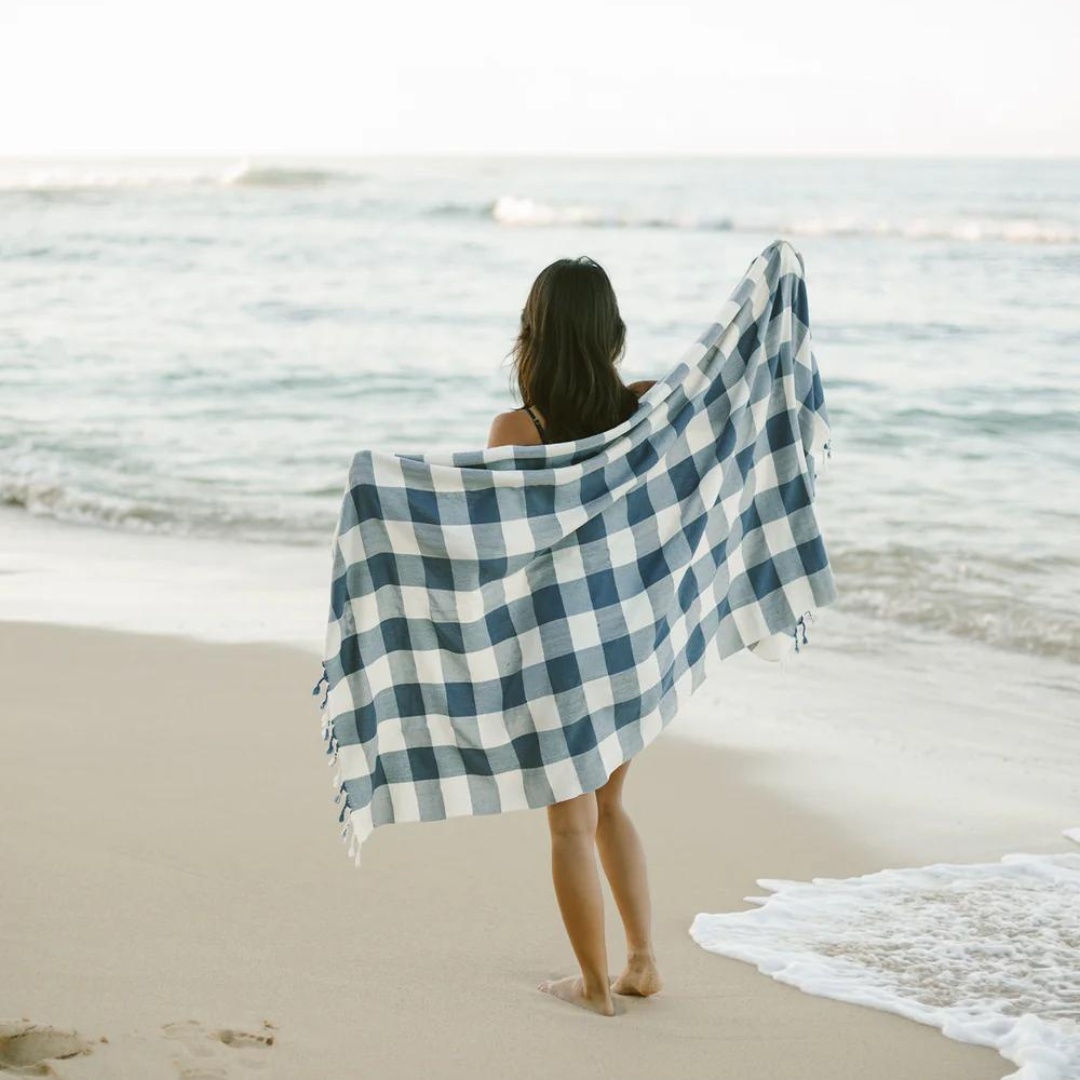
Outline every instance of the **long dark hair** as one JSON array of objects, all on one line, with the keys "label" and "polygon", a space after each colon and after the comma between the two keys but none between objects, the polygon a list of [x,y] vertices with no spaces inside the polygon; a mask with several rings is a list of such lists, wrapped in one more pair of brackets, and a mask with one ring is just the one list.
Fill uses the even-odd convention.
[{"label": "long dark hair", "polygon": [[559,259],[542,270],[532,285],[522,312],[519,333],[511,350],[513,372],[523,404],[536,407],[542,415],[547,443],[552,443],[587,437],[608,430],[624,421],[637,407],[638,398],[622,381],[616,367],[625,352],[626,330],[609,277],[600,265],[587,256]]}]

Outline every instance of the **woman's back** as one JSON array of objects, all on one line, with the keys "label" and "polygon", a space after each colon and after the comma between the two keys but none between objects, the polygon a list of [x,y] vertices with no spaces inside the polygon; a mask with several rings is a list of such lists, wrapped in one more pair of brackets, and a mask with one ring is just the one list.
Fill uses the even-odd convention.
[{"label": "woman's back", "polygon": [[[523,405],[515,409],[497,416],[492,426],[489,446],[502,445],[536,445],[542,443],[547,443],[545,418],[536,406]],[[633,392],[638,399],[655,384],[655,380],[643,380],[628,384],[627,388]],[[629,413],[623,420],[629,419]]]}]

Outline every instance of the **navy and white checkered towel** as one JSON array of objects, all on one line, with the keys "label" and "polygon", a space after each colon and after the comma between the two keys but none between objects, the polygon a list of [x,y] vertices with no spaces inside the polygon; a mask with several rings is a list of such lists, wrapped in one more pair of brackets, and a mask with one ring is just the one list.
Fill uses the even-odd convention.
[{"label": "navy and white checkered towel", "polygon": [[786,240],[775,240],[753,262],[714,321],[666,376],[646,392],[632,417],[605,433],[565,443],[426,454],[356,453],[334,538],[330,613],[322,676],[313,693],[326,686],[323,727],[349,852],[359,866],[361,843],[381,824],[542,807],[595,789],[619,766],[652,741],[704,678],[705,652],[713,641],[721,659],[745,648],[773,660],[806,642],[806,620],[837,593],[813,504],[817,461],[831,448],[823,390],[812,348],[803,258]]}]

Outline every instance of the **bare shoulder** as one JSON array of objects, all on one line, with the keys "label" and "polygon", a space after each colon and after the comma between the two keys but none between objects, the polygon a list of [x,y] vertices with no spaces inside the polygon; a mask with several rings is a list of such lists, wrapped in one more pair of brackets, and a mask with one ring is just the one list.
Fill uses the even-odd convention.
[{"label": "bare shoulder", "polygon": [[657,380],[641,380],[628,384],[628,388],[640,397],[656,384]]},{"label": "bare shoulder", "polygon": [[538,441],[533,423],[522,409],[514,409],[497,414],[491,424],[488,440],[488,447],[529,445]]}]

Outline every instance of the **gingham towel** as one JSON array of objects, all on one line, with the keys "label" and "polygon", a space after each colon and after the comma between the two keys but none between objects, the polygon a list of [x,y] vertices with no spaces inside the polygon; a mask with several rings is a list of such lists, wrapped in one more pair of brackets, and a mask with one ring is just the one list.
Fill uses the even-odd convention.
[{"label": "gingham towel", "polygon": [[378,825],[540,807],[597,789],[619,765],[650,744],[704,677],[704,659],[712,642],[722,659],[746,647],[771,660],[806,642],[806,619],[837,595],[814,509],[815,457],[829,451],[829,426],[811,336],[802,256],[786,240],[775,240],[754,260],[713,322],[667,375],[649,390],[630,419],[603,434],[557,444],[418,455],[359,451],[353,459],[333,545],[331,601],[322,675],[324,723],[344,839],[359,866],[361,843]]}]

